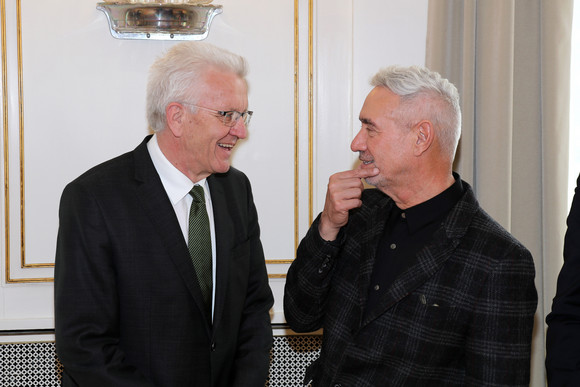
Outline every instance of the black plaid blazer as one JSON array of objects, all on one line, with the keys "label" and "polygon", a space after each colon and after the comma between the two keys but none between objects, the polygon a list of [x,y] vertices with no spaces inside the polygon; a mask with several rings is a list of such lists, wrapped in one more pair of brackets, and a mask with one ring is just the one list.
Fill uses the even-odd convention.
[{"label": "black plaid blazer", "polygon": [[383,232],[387,213],[393,205],[392,199],[375,189],[364,190],[362,207],[352,210],[348,224],[342,229],[337,242],[323,242],[318,233],[318,218],[313,224],[298,248],[297,257],[289,269],[285,290],[284,303],[285,316],[292,329],[298,332],[309,332],[323,328],[323,342],[320,357],[307,370],[305,382],[316,386],[435,386],[494,385],[527,386],[529,382],[531,341],[537,297],[534,281],[535,271],[531,253],[479,207],[470,186],[464,182],[465,193],[433,236],[432,241],[418,252],[416,262],[398,277],[374,310],[364,313],[377,244]]}]

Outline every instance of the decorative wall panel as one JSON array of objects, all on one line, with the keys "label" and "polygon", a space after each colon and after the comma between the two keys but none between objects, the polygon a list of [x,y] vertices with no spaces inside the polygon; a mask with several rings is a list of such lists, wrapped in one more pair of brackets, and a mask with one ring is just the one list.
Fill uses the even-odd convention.
[{"label": "decorative wall panel", "polygon": [[[132,149],[149,133],[145,117],[145,88],[149,64],[175,42],[114,39],[107,30],[107,20],[94,1],[84,0],[0,0],[0,29],[2,82],[0,88],[0,169],[4,185],[0,197],[0,330],[54,328],[52,282],[60,195],[65,185],[90,167]],[[400,1],[396,0],[283,0],[266,2],[262,0],[219,0],[224,12],[214,19],[207,41],[245,56],[249,63],[250,107],[255,112],[248,137],[233,154],[232,163],[250,177],[259,217],[270,283],[275,295],[273,323],[284,323],[282,303],[285,275],[294,256],[296,247],[316,215],[323,207],[328,179],[331,174],[354,166],[358,157],[349,150],[350,142],[359,125],[357,118],[372,70],[391,63],[420,63],[424,54],[427,0]]]},{"label": "decorative wall panel", "polygon": [[[59,387],[63,368],[55,353],[55,344],[51,342],[7,344],[0,345],[0,387]],[[321,341],[321,336],[279,336],[274,338],[274,344],[272,350],[269,378],[265,386],[274,387],[295,387],[301,384],[306,367],[319,356]]]}]

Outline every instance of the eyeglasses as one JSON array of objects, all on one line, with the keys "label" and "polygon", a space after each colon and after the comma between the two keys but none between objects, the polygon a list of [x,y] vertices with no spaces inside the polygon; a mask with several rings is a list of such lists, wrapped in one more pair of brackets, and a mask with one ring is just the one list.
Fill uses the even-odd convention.
[{"label": "eyeglasses", "polygon": [[245,126],[248,126],[252,116],[253,111],[238,112],[234,110],[232,111],[223,111],[212,109],[207,108],[193,104],[184,102],[180,102],[186,105],[193,106],[200,109],[215,113],[217,114],[216,118],[221,118],[222,122],[225,126],[232,127],[235,125],[240,117],[243,119]]}]

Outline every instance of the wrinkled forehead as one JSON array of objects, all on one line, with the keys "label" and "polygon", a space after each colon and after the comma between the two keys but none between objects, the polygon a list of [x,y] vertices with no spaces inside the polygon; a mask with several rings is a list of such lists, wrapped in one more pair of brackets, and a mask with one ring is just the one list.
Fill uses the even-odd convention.
[{"label": "wrinkled forehead", "polygon": [[217,69],[210,69],[204,73],[194,92],[197,94],[199,103],[205,101],[212,103],[220,103],[229,106],[222,106],[222,108],[230,108],[243,109],[247,106],[248,94],[248,86],[245,79],[230,71],[225,71]]},{"label": "wrinkled forehead", "polygon": [[370,91],[365,100],[358,119],[363,123],[373,123],[376,124],[377,119],[393,119],[397,110],[400,106],[401,100],[399,96],[392,92],[388,88],[381,86],[377,86]]}]

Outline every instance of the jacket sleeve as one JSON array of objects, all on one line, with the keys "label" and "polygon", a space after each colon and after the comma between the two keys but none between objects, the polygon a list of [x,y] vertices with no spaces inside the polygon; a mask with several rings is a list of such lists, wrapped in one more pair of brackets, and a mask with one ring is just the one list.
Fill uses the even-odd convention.
[{"label": "jacket sleeve", "polygon": [[260,239],[260,231],[257,212],[253,199],[249,181],[246,180],[248,203],[248,223],[250,246],[250,263],[248,284],[240,327],[233,373],[233,381],[231,385],[243,387],[263,386],[268,376],[270,358],[270,352],[273,340],[271,322],[269,311],[273,305],[273,296],[269,284],[262,245]]},{"label": "jacket sleeve", "polygon": [[547,347],[546,364],[548,383],[549,387],[580,385],[580,176],[579,176],[572,205],[567,220],[567,229],[564,242],[564,262],[558,278],[556,295],[553,301],[551,313],[545,318],[548,325],[547,336]]},{"label": "jacket sleeve", "polygon": [[532,334],[537,303],[537,294],[534,281],[535,271],[532,256],[522,245],[516,245],[509,249],[502,258],[496,261],[478,294],[472,301],[474,305],[474,312],[465,343],[466,381],[468,385],[504,386],[528,386],[530,377],[530,363]]},{"label": "jacket sleeve", "polygon": [[343,242],[343,234],[339,233],[337,241],[329,242],[323,240],[318,231],[319,215],[299,245],[296,258],[293,262],[287,274],[284,296],[284,311],[286,320],[292,329],[297,332],[312,332],[322,328],[325,311],[326,300],[332,278],[333,270]]},{"label": "jacket sleeve", "polygon": [[74,380],[75,384],[85,387],[116,386],[153,386],[136,368],[124,363],[124,354],[119,347],[119,304],[117,296],[117,286],[112,259],[112,254],[104,220],[95,199],[78,184],[71,183],[65,189],[61,198],[55,267],[55,329],[57,354],[65,369],[65,378]]}]

